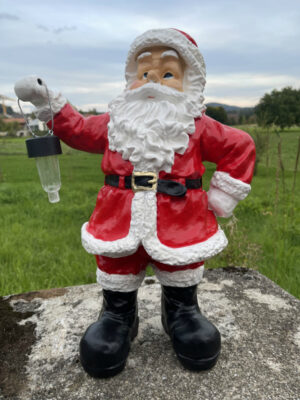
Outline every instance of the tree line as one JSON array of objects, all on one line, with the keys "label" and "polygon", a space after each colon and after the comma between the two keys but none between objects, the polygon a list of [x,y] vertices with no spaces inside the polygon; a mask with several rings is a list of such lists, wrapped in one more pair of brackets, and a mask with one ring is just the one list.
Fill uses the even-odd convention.
[{"label": "tree line", "polygon": [[222,123],[232,125],[238,125],[250,123],[256,123],[260,126],[269,127],[274,125],[278,127],[282,130],[295,125],[300,126],[300,89],[294,89],[291,87],[287,87],[280,90],[275,89],[270,93],[266,93],[260,100],[256,107],[246,113],[241,112],[237,113],[233,116],[233,112],[227,112],[222,106],[215,107],[207,105],[206,114]]},{"label": "tree line", "polygon": [[256,123],[256,117],[254,112],[254,108],[240,108],[236,107],[236,109],[227,111],[223,106],[217,106],[207,105],[206,110],[206,114],[212,118],[224,124],[231,125],[236,125],[251,124]]}]

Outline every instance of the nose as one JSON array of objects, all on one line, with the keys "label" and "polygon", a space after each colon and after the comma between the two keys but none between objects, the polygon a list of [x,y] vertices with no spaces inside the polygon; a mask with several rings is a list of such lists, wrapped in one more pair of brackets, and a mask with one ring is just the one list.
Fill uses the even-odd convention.
[{"label": "nose", "polygon": [[159,81],[159,77],[156,71],[155,70],[151,70],[149,71],[148,72],[147,78],[149,82],[150,81],[157,83]]}]

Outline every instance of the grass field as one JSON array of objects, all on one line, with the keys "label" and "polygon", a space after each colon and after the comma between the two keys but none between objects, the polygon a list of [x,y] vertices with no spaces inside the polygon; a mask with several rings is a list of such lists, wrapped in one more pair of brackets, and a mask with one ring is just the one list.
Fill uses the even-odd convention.
[{"label": "grass field", "polygon": [[[80,238],[80,229],[82,224],[87,221],[94,207],[98,190],[103,184],[103,175],[100,169],[101,157],[76,151],[64,146],[60,161],[62,178],[61,201],[56,204],[50,204],[40,185],[34,160],[27,159],[24,140],[0,138],[0,211],[1,225],[0,238],[1,242],[0,255],[0,295],[34,290],[95,282],[95,260],[82,249]],[[284,180],[278,161],[278,137],[274,132],[270,132],[269,151],[265,151],[258,166],[257,174],[253,179],[251,195],[237,206],[234,217],[228,220],[220,219],[220,223],[227,233],[230,243],[226,250],[218,256],[208,261],[205,266],[212,268],[233,265],[254,268],[270,278],[292,294],[300,298],[300,228],[299,211],[300,207],[299,184],[299,175],[296,189],[292,190],[295,177],[294,170],[300,130],[291,129],[282,133],[281,158],[284,168]],[[204,187],[208,188],[209,181],[214,169],[214,165],[206,164],[207,169],[204,179]],[[255,127],[244,127],[245,130],[255,135]]]}]

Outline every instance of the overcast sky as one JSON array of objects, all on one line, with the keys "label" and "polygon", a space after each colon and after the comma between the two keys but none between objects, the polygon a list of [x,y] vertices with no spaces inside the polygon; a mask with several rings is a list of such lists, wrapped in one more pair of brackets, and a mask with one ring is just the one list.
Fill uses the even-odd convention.
[{"label": "overcast sky", "polygon": [[[124,66],[128,49],[135,37],[148,29],[174,27],[187,32],[196,40],[206,62],[207,68],[206,102],[212,101],[242,106],[254,106],[263,94],[275,88],[280,89],[289,85],[300,89],[300,0],[253,0],[249,1],[233,0],[190,0],[186,1],[168,0],[132,0],[74,0],[70,1],[46,0],[41,1],[31,0],[22,1],[0,0],[0,94],[14,98],[13,85],[17,80],[27,75],[36,74],[43,78],[51,89],[59,90],[75,105],[83,109],[95,107],[99,110],[105,110],[108,102],[124,89]],[[7,105],[17,104],[8,101]]]}]

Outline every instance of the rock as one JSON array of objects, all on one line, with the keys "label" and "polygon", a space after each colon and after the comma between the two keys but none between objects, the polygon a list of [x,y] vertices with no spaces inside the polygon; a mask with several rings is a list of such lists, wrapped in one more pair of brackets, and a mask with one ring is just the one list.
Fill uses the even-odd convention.
[{"label": "rock", "polygon": [[139,292],[140,326],[139,333],[133,344],[126,368],[121,374],[109,379],[99,380],[90,377],[82,370],[78,357],[78,345],[81,337],[88,325],[97,319],[101,304],[101,291],[98,284],[40,291],[0,298],[0,399],[11,400],[90,400],[98,399],[179,400],[185,399],[194,400],[300,400],[300,302],[257,272],[240,268],[207,270],[198,290],[198,296],[202,311],[220,329],[222,336],[222,353],[216,366],[210,371],[198,373],[185,370],[175,357],[168,337],[163,331],[160,320],[160,286],[155,278],[147,278]]}]

